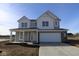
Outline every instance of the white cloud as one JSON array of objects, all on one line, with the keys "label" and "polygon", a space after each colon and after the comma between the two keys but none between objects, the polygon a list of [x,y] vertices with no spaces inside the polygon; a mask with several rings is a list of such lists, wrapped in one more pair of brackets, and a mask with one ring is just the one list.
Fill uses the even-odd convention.
[{"label": "white cloud", "polygon": [[13,19],[12,21],[13,17],[12,19],[13,14],[9,11],[6,10],[6,8],[8,6],[4,5],[6,6],[5,8],[2,8],[1,6],[4,6],[0,4],[0,6],[1,8],[0,9],[0,35],[6,35],[10,34],[10,33],[9,29],[13,27],[15,27],[13,23]]},{"label": "white cloud", "polygon": [[6,35],[10,34],[9,29],[9,27],[4,26],[0,26],[0,35]]},{"label": "white cloud", "polygon": [[18,27],[16,26],[13,24],[14,25],[8,24],[0,24],[0,35],[10,35],[10,30],[8,29],[12,29]]},{"label": "white cloud", "polygon": [[9,34],[9,30],[10,26],[9,27],[7,23],[10,21],[10,15],[7,11],[3,10],[0,10],[0,35],[5,35]]},{"label": "white cloud", "polygon": [[9,21],[10,14],[7,12],[3,10],[0,10],[0,22],[3,21]]}]

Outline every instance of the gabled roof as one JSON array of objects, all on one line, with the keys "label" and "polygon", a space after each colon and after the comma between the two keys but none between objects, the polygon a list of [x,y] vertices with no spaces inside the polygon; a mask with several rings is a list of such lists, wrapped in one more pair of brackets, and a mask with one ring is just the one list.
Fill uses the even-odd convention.
[{"label": "gabled roof", "polygon": [[48,10],[47,11],[43,13],[40,17],[37,18],[39,18],[44,15],[46,14],[55,19],[59,20],[60,22],[60,19],[54,14]]},{"label": "gabled roof", "polygon": [[20,20],[24,20],[29,19],[25,16],[21,17],[18,21],[19,23]]},{"label": "gabled roof", "polygon": [[[40,16],[36,19],[29,19],[31,21],[35,21],[39,18],[46,14],[53,18],[53,19],[61,21],[60,20],[55,14],[54,14],[48,10],[45,12]],[[18,21],[19,22],[21,20],[28,20],[28,18],[25,16],[21,17]]]}]

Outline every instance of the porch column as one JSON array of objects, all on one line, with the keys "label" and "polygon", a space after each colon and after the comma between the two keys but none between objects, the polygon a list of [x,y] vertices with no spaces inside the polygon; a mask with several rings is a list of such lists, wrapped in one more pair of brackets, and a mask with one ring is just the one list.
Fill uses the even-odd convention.
[{"label": "porch column", "polygon": [[19,41],[20,39],[20,32],[18,32],[19,36]]},{"label": "porch column", "polygon": [[37,44],[39,40],[38,39],[38,29],[37,32],[37,36],[36,40],[37,38]]},{"label": "porch column", "polygon": [[10,31],[10,41],[12,41],[12,31]]},{"label": "porch column", "polygon": [[31,32],[29,32],[30,40],[31,42]]},{"label": "porch column", "polygon": [[16,31],[15,33],[15,42],[16,40]]},{"label": "porch column", "polygon": [[30,39],[29,32],[27,32],[27,41],[31,40]]},{"label": "porch column", "polygon": [[25,41],[24,38],[25,37],[24,30],[23,32],[23,43]]}]

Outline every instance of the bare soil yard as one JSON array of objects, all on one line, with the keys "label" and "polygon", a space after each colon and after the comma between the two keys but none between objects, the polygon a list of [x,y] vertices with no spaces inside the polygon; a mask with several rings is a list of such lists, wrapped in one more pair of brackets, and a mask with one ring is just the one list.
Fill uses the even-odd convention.
[{"label": "bare soil yard", "polygon": [[67,40],[67,42],[65,42],[73,46],[79,47],[79,40]]},{"label": "bare soil yard", "polygon": [[73,46],[79,47],[79,37],[77,36],[78,37],[71,36],[73,37],[68,37],[67,42],[65,43],[71,44]]},{"label": "bare soil yard", "polygon": [[28,45],[24,43],[16,43],[18,44],[12,43],[7,42],[9,41],[3,41],[5,42],[0,42],[0,55],[3,56],[38,56],[39,52],[39,47],[37,46]]}]

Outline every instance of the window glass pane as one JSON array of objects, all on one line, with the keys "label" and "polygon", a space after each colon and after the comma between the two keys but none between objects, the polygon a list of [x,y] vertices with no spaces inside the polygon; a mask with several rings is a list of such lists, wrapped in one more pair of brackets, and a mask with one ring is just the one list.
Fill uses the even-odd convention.
[{"label": "window glass pane", "polygon": [[42,22],[42,26],[44,26],[44,22]]},{"label": "window glass pane", "polygon": [[27,23],[26,22],[24,27],[27,27]]},{"label": "window glass pane", "polygon": [[28,27],[27,26],[27,23],[21,23],[21,27],[24,28]]},{"label": "window glass pane", "polygon": [[42,26],[48,26],[49,22],[48,24],[48,21],[43,21],[42,24]]},{"label": "window glass pane", "polygon": [[20,24],[23,26],[21,27],[24,27],[24,23]]},{"label": "window glass pane", "polygon": [[36,27],[37,23],[35,22],[31,22],[31,27]]},{"label": "window glass pane", "polygon": [[57,21],[55,21],[55,25],[58,25],[59,22]]},{"label": "window glass pane", "polygon": [[48,26],[48,22],[46,22],[46,26]]}]

